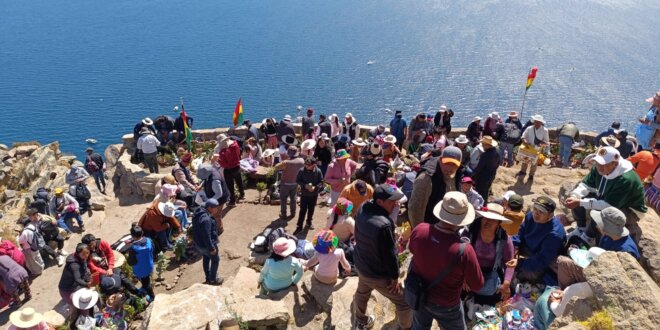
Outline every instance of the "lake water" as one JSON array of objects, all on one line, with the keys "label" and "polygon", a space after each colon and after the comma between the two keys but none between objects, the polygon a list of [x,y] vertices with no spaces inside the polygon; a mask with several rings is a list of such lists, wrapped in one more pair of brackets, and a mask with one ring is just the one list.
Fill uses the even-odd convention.
[{"label": "lake water", "polygon": [[61,141],[63,151],[82,155],[86,138],[98,139],[98,149],[119,141],[141,117],[172,113],[173,106],[183,97],[189,114],[195,118],[195,128],[229,126],[237,98],[243,97],[245,117],[256,120],[269,116],[295,115],[296,105],[312,106],[324,114],[352,112],[361,123],[387,122],[391,116],[384,109],[403,110],[407,118],[420,111],[435,111],[443,102],[455,110],[454,126],[465,126],[474,115],[486,116],[491,111],[505,112],[520,108],[529,66],[539,66],[537,78],[527,97],[525,116],[538,113],[547,117],[549,126],[557,126],[570,118],[584,129],[600,131],[616,119],[633,131],[635,118],[642,115],[648,106],[643,100],[660,88],[660,1],[607,0],[543,1],[490,0],[456,1],[350,1],[290,0],[268,1],[128,1],[37,0],[31,1],[3,1],[0,12],[0,107],[3,112],[0,128],[0,144],[26,140]]}]

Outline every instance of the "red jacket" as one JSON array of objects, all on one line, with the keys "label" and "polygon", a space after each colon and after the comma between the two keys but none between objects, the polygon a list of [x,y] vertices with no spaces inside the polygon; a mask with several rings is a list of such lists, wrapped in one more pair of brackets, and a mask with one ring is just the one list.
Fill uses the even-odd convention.
[{"label": "red jacket", "polygon": [[25,257],[23,253],[15,244],[8,240],[2,240],[0,243],[0,255],[6,255],[12,258],[15,262],[24,267],[25,267]]},{"label": "red jacket", "polygon": [[221,166],[225,169],[232,169],[240,165],[240,155],[241,151],[239,146],[237,142],[233,141],[231,145],[219,151],[219,162]]},{"label": "red jacket", "polygon": [[93,257],[88,258],[88,266],[92,275],[92,283],[96,284],[100,284],[100,275],[105,274],[108,269],[112,270],[114,267],[115,261],[113,252],[110,245],[107,241],[101,240],[99,238],[97,245],[98,252],[97,250],[96,254],[100,257],[106,258],[107,268],[102,268],[100,262],[95,261]]}]

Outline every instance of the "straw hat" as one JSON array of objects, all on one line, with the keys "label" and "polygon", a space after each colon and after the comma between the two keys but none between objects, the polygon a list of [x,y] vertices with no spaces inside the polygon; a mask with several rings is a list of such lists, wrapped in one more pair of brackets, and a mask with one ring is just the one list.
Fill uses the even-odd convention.
[{"label": "straw hat", "polygon": [[142,124],[149,126],[153,125],[153,121],[149,117],[146,117],[142,120]]},{"label": "straw hat", "polygon": [[537,121],[543,123],[541,124],[546,124],[546,122],[543,117],[542,115],[534,115],[530,118],[532,118],[532,120],[536,122]]},{"label": "straw hat", "polygon": [[35,312],[34,308],[25,308],[22,310],[16,311],[10,314],[9,318],[12,325],[18,328],[30,328],[35,326],[39,324],[43,319],[43,315],[39,313]]},{"label": "straw hat", "polygon": [[322,140],[320,139],[328,141],[331,140],[330,137],[328,137],[327,133],[322,133],[319,137],[319,138],[317,139]]},{"label": "straw hat", "polygon": [[114,268],[119,268],[125,263],[126,259],[124,255],[118,251],[114,250],[113,249],[113,254],[115,262],[114,264]]},{"label": "straw hat", "polygon": [[508,117],[516,118],[518,117],[518,113],[516,111],[512,111],[508,113]]},{"label": "straw hat", "polygon": [[601,138],[600,143],[606,146],[609,146],[614,148],[618,148],[620,146],[620,142],[614,135],[610,135]]},{"label": "straw hat", "polygon": [[473,222],[475,217],[475,211],[473,205],[468,200],[466,195],[461,192],[454,191],[446,193],[442,201],[437,204],[436,205],[433,210],[433,215],[443,222],[456,226],[466,226]]},{"label": "straw hat", "polygon": [[316,145],[316,141],[313,139],[308,139],[304,141],[303,141],[301,145],[301,149],[304,150],[312,150]]},{"label": "straw hat", "polygon": [[503,222],[504,223],[512,223],[512,221],[504,216],[504,208],[500,204],[494,203],[488,203],[485,207],[480,210],[477,210],[476,213],[482,216],[482,217]]},{"label": "straw hat", "polygon": [[398,141],[394,135],[387,135],[383,140],[385,143],[394,144]]},{"label": "straw hat", "polygon": [[73,303],[76,308],[82,310],[86,310],[92,308],[97,302],[99,297],[98,293],[94,290],[85,288],[83,288],[73,293],[72,298]]},{"label": "straw hat", "polygon": [[488,135],[487,135],[483,137],[480,142],[485,145],[488,145],[492,147],[496,147],[498,146],[498,142]]},{"label": "straw hat", "polygon": [[365,146],[367,143],[361,138],[356,138],[355,140],[351,141],[351,144],[356,146],[361,147]]},{"label": "straw hat", "polygon": [[267,149],[263,152],[262,157],[265,158],[270,157],[274,155],[276,151],[276,149]]}]

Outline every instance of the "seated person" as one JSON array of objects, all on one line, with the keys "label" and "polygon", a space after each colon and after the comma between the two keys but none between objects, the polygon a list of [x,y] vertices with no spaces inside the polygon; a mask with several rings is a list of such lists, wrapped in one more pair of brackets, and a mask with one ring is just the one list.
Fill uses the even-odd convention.
[{"label": "seated person", "polygon": [[352,206],[351,216],[355,217],[360,206],[366,201],[370,200],[373,194],[374,188],[363,181],[363,180],[358,179],[343,188],[339,196],[340,199],[343,198],[351,202]]},{"label": "seated person", "polygon": [[[617,208],[609,207],[601,211],[592,210],[590,213],[592,219],[595,223],[598,230],[602,235],[598,247],[603,250],[621,252],[626,252],[639,260],[640,254],[634,241],[629,235],[629,230],[625,228],[626,218],[625,214]],[[582,268],[587,266],[589,261],[583,262],[576,262],[571,258],[563,256],[559,256],[557,260],[559,287],[564,288],[575,283],[586,281]],[[587,258],[593,258],[594,255],[600,255],[594,252],[593,248],[589,250]],[[569,255],[573,256],[580,251],[572,251],[576,248],[572,246],[569,249]]]},{"label": "seated person", "polygon": [[178,221],[174,218],[176,207],[170,202],[164,203],[160,202],[158,203],[153,203],[145,212],[140,219],[138,224],[144,232],[144,235],[154,240],[160,250],[172,250],[173,246],[169,239],[171,233],[174,229],[174,236],[178,236],[181,231],[181,227]]},{"label": "seated person", "polygon": [[307,261],[303,261],[304,266],[304,270],[306,270],[314,268],[314,277],[320,282],[326,284],[334,285],[337,281],[339,274],[339,264],[341,263],[345,275],[348,276],[351,274],[351,267],[345,256],[343,249],[337,247],[339,240],[332,230],[323,230],[315,236],[313,241],[314,247],[317,253]]},{"label": "seated person", "polygon": [[513,243],[522,258],[513,260],[506,265],[516,268],[516,275],[519,280],[535,283],[542,282],[548,285],[556,285],[556,260],[566,241],[566,233],[559,219],[554,214],[557,205],[548,197],[542,196],[534,200],[533,208],[526,216],[519,230],[518,234],[512,237]]},{"label": "seated person", "polygon": [[524,206],[524,200],[522,196],[514,193],[508,196],[508,198],[505,194],[504,207],[505,209],[504,216],[513,221],[507,224],[502,224],[502,228],[506,230],[507,234],[511,236],[516,235],[522,223],[525,218],[525,213],[522,211]]},{"label": "seated person", "polygon": [[298,259],[292,256],[296,249],[296,243],[292,239],[288,239],[284,237],[280,237],[273,243],[272,254],[266,261],[261,271],[258,286],[260,289],[260,295],[265,296],[275,292],[283,290],[292,285],[296,285],[301,280],[303,273],[303,269],[302,265]]}]

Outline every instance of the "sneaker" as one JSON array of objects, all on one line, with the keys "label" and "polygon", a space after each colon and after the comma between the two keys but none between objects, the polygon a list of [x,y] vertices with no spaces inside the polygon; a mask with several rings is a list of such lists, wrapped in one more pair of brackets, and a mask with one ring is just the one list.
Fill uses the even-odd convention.
[{"label": "sneaker", "polygon": [[238,200],[242,200],[245,199],[245,195],[244,194],[240,194],[238,198]]},{"label": "sneaker", "polygon": [[294,236],[300,234],[302,231],[302,227],[296,227],[295,231],[293,233]]},{"label": "sneaker", "polygon": [[227,205],[227,207],[236,207],[236,202],[229,202]]},{"label": "sneaker", "polygon": [[534,179],[534,175],[529,175],[528,180],[529,181],[533,181]]},{"label": "sneaker", "polygon": [[223,284],[224,280],[224,278],[222,277],[217,277],[216,280],[208,282],[208,285],[218,286]]},{"label": "sneaker", "polygon": [[525,172],[522,171],[518,172],[516,176],[525,176],[526,174],[526,172]]},{"label": "sneaker", "polygon": [[306,225],[309,230],[314,230],[315,228],[311,222],[308,222],[307,225]]},{"label": "sneaker", "polygon": [[57,257],[57,263],[59,267],[62,267],[65,263],[65,257],[60,255],[60,256]]},{"label": "sneaker", "polygon": [[373,328],[373,327],[375,323],[375,317],[372,315],[368,315],[367,321],[364,323],[356,322],[356,326],[355,329],[358,330],[369,329]]},{"label": "sneaker", "polygon": [[58,252],[58,253],[60,256],[64,256],[64,257],[68,256],[68,251],[67,253],[64,249],[60,249]]},{"label": "sneaker", "polygon": [[87,213],[88,213],[88,217],[92,217],[93,213],[93,210],[90,208]]}]

